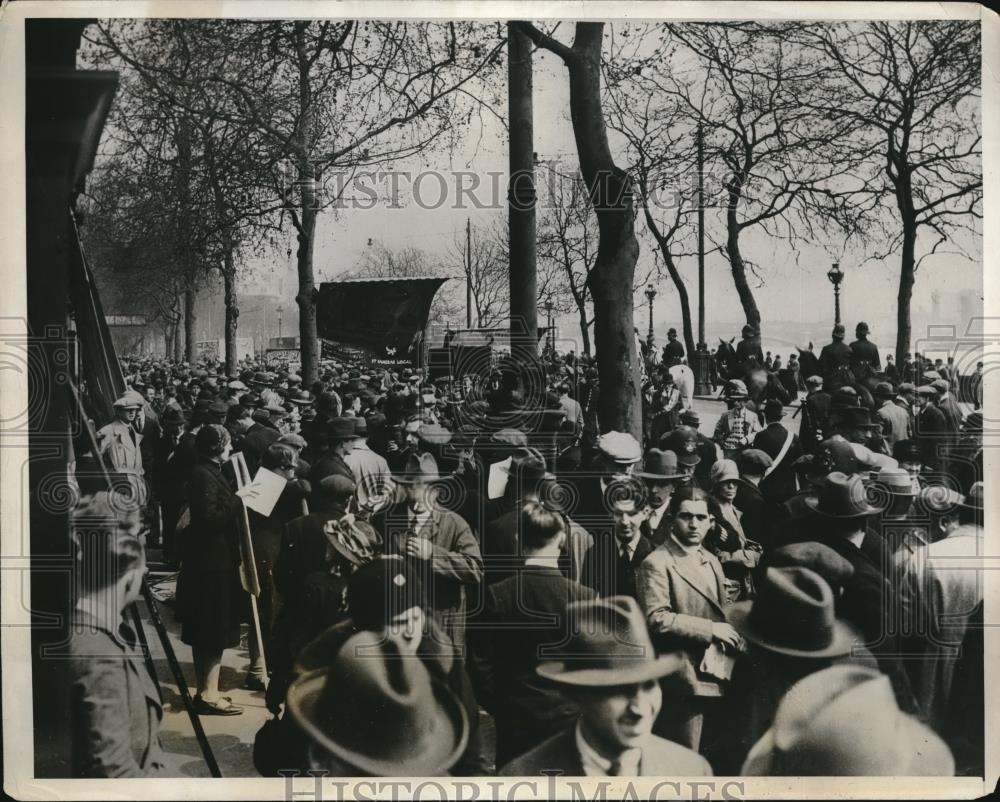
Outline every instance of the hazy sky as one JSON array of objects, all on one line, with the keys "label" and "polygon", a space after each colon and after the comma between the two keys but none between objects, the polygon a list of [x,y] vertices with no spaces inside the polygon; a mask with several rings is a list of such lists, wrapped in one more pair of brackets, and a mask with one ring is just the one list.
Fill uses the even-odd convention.
[{"label": "hazy sky", "polygon": [[[745,256],[762,266],[763,286],[754,290],[766,326],[767,319],[801,322],[805,331],[828,330],[833,318],[832,289],[825,275],[832,261],[839,261],[846,274],[841,293],[845,322],[866,319],[876,331],[894,330],[898,261],[895,255],[889,262],[860,265],[864,255],[844,250],[842,240],[795,246],[751,231],[740,238]],[[455,209],[450,203],[430,211],[407,201],[403,193],[404,208],[391,208],[384,202],[371,209],[325,212],[320,216],[315,257],[317,280],[330,280],[355,267],[370,237],[394,248],[411,245],[444,258],[455,236],[463,231],[467,217],[484,224],[503,210]],[[556,159],[573,168],[577,163],[569,113],[566,71],[556,56],[540,50],[535,54],[534,128],[535,150],[541,160]],[[395,169],[415,174],[428,169],[439,172],[454,187],[454,171],[476,171],[488,186],[488,172],[507,170],[506,131],[494,117],[484,114],[465,134],[465,146],[454,153],[439,151],[397,164]],[[981,287],[981,254],[975,263],[955,255],[941,254],[927,259],[918,272],[913,307],[931,308],[931,291]],[[711,321],[742,321],[743,316],[724,255],[715,252],[706,258],[706,301],[711,336]],[[281,292],[289,304],[295,296],[294,265],[282,255],[253,265],[259,279],[242,282],[246,292]],[[658,340],[663,341],[666,326],[679,324],[679,310],[671,282],[666,278],[659,283],[655,314]],[[694,303],[696,296],[697,261],[691,256],[680,263]],[[640,270],[649,265],[654,257],[641,215],[638,224],[641,238]],[[424,199],[433,201],[439,194],[438,180],[428,176],[418,185]],[[721,233],[720,219],[709,210],[705,221],[711,232]],[[646,313],[644,308],[636,323],[646,332]],[[500,202],[506,197],[506,181],[501,180]],[[569,327],[576,324],[570,317],[559,324]],[[569,41],[571,30],[561,30],[564,40]],[[498,80],[505,81],[505,70],[500,70]],[[506,116],[506,100],[499,111]]]}]

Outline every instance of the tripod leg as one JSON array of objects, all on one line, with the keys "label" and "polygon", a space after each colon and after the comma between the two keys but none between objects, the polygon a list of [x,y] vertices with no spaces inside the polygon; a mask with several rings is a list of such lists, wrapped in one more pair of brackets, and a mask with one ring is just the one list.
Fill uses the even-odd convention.
[{"label": "tripod leg", "polygon": [[178,662],[164,625],[160,617],[157,604],[149,589],[148,584],[144,581],[142,587],[142,594],[150,614],[150,618],[160,639],[169,665],[191,723],[196,738],[202,751],[204,759],[213,777],[222,777],[221,771],[217,763],[199,717],[194,711],[186,680]]}]

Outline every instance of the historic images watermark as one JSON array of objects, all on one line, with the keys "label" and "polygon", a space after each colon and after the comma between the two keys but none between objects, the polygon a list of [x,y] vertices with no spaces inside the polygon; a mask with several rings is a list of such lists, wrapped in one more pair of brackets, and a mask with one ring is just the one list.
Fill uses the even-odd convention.
[{"label": "historic images watermark", "polygon": [[595,780],[563,778],[557,770],[536,779],[486,779],[478,781],[461,779],[437,780],[395,779],[347,780],[330,778],[320,772],[310,772],[311,777],[283,770],[285,802],[337,802],[348,799],[364,802],[371,800],[411,801],[448,799],[463,802],[511,802],[522,799],[562,799],[574,802],[604,802],[608,800],[673,800],[678,799],[701,800],[741,800],[745,798],[744,781],[703,779],[685,780],[661,780],[652,784],[629,781]]}]

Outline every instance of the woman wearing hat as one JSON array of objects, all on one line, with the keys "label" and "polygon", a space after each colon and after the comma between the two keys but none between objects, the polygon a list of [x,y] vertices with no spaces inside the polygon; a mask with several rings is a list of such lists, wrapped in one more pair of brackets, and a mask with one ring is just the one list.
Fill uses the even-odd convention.
[{"label": "woman wearing hat", "polygon": [[732,601],[752,598],[754,594],[753,572],[759,562],[762,550],[759,543],[748,538],[744,531],[742,523],[743,513],[734,504],[740,485],[740,476],[736,463],[731,460],[720,460],[713,465],[711,473],[712,487],[712,496],[709,508],[714,521],[704,542],[704,547],[718,558],[728,581],[727,586],[735,597]]},{"label": "woman wearing hat", "polygon": [[177,614],[182,623],[181,640],[192,647],[197,686],[194,707],[202,715],[239,715],[243,709],[220,695],[218,687],[223,651],[240,643],[240,626],[245,616],[247,600],[239,578],[239,519],[241,502],[223,474],[222,467],[232,450],[229,432],[221,425],[207,424],[200,428],[195,438],[195,447],[199,460],[188,478],[187,491],[191,522],[179,547],[181,566],[177,589]]}]

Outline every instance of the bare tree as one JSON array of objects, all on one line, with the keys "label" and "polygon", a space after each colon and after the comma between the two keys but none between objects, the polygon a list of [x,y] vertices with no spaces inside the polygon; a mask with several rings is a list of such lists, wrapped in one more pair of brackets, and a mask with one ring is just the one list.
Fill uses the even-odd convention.
[{"label": "bare tree", "polygon": [[[455,277],[454,272],[443,269],[441,265],[432,255],[421,249],[411,246],[394,249],[377,240],[371,241],[354,269],[340,273],[338,277],[343,279],[360,278],[388,278]],[[442,326],[455,326],[463,316],[464,304],[458,299],[457,280],[444,283],[435,295],[429,311],[428,322]]]},{"label": "bare tree", "polygon": [[[808,107],[807,99],[815,90],[822,69],[804,48],[790,41],[785,26],[748,23],[683,23],[649,27],[630,38],[631,45],[618,47],[607,69],[615,74],[615,85],[622,98],[619,119],[629,134],[641,176],[646,171],[646,190],[653,191],[651,170],[672,157],[690,164],[694,129],[700,122],[704,132],[707,169],[720,175],[725,241],[717,246],[726,255],[747,322],[760,331],[761,318],[748,277],[748,270],[763,282],[755,264],[742,252],[741,235],[755,226],[773,237],[791,240],[816,238],[816,231],[842,224],[849,207],[837,183],[853,171],[851,162],[830,158],[831,148],[847,137],[856,124],[851,120],[819,116]],[[652,221],[651,233],[669,234],[681,220],[675,215],[670,222]],[[672,260],[660,245],[669,272]],[[658,143],[649,139],[653,133],[664,138]]]},{"label": "bare tree", "polygon": [[509,318],[508,237],[506,222],[502,217],[495,217],[490,222],[477,225],[470,224],[468,238],[464,227],[455,234],[446,257],[446,265],[449,273],[461,279],[463,288],[467,282],[472,301],[474,327],[489,328],[499,326]]},{"label": "bare tree", "polygon": [[566,45],[528,22],[518,22],[518,26],[537,46],[553,53],[561,59],[569,74],[570,108],[581,172],[598,221],[599,237],[595,261],[587,282],[594,306],[596,353],[602,391],[599,398],[598,417],[601,429],[625,431],[641,440],[642,425],[639,386],[639,356],[636,352],[633,319],[633,282],[640,246],[635,233],[635,211],[632,178],[615,163],[609,143],[603,107],[601,81],[601,60],[605,24],[596,22],[576,22],[573,45]]},{"label": "bare tree", "polygon": [[911,297],[920,262],[947,244],[963,254],[962,236],[980,242],[983,194],[980,116],[980,80],[981,50],[979,21],[874,21],[862,23],[804,26],[800,40],[826,58],[825,96],[811,100],[814,111],[855,125],[861,135],[845,145],[866,167],[852,193],[858,206],[869,210],[875,223],[883,209],[891,210],[893,221],[883,228],[885,247],[874,259],[898,251],[900,255],[895,356],[900,365],[911,346]]}]

